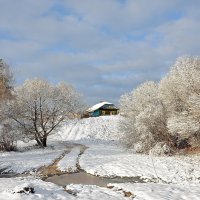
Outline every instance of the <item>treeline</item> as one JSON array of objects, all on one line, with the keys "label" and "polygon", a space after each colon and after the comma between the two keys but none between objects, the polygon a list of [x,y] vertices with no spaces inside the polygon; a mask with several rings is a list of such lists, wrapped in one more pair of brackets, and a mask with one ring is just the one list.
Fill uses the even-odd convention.
[{"label": "treeline", "polygon": [[[120,111],[123,116],[119,123],[119,130],[123,136],[121,140],[127,147],[135,152],[159,154],[172,154],[182,149],[190,147],[198,147],[200,143],[200,57],[180,57],[171,68],[168,74],[158,83],[150,81],[144,83],[131,92],[123,95],[120,99]],[[0,62],[0,150],[15,150],[17,140],[36,140],[38,145],[42,147],[46,147],[48,136],[58,130],[66,119],[71,119],[81,112],[84,108],[80,94],[70,85],[63,83],[57,85],[53,85],[45,80],[38,79],[28,80],[18,87],[14,87],[13,82],[13,76],[9,67],[2,59]]]},{"label": "treeline", "polygon": [[66,119],[71,119],[77,115],[82,110],[83,106],[80,95],[72,86],[64,83],[61,83],[57,85],[53,85],[47,81],[40,79],[26,80],[20,87],[13,87],[13,76],[9,67],[3,60],[0,60],[0,116],[1,120],[0,127],[0,150],[14,150],[16,147],[16,140],[22,140],[26,141],[35,139],[40,147],[47,147],[47,140],[48,136],[58,130]]},{"label": "treeline", "polygon": [[133,91],[122,96],[120,100],[121,109],[121,113],[124,117],[119,124],[120,131],[124,133],[121,141],[129,148],[133,149],[134,152],[150,153],[157,154],[170,154],[187,147],[198,147],[200,143],[200,57],[180,57],[171,68],[168,74],[158,83],[152,81],[146,82],[141,85]]}]

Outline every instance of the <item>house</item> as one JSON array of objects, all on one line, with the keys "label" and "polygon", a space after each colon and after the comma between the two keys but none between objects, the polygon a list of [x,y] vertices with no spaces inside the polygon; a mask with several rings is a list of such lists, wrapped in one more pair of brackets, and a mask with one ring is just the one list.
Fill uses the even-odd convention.
[{"label": "house", "polygon": [[119,109],[112,103],[106,102],[101,102],[93,106],[86,111],[90,117],[95,117],[109,115],[117,115],[119,113]]}]

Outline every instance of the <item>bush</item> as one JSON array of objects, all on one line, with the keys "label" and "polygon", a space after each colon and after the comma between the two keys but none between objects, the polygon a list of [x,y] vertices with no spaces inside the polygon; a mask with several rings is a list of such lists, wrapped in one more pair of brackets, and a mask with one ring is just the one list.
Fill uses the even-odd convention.
[{"label": "bush", "polygon": [[172,137],[168,132],[166,124],[167,121],[165,109],[158,95],[158,85],[153,82],[146,82],[140,86],[134,91],[122,96],[120,100],[121,110],[120,110],[125,119],[119,122],[119,126],[120,130],[123,134],[122,141],[127,147],[131,148],[136,152],[147,152],[153,148],[156,144],[156,143],[165,141],[166,143],[171,144]]},{"label": "bush", "polygon": [[15,151],[16,149],[16,138],[14,133],[13,130],[9,124],[3,124],[1,128],[0,135],[0,150],[3,151]]},{"label": "bush", "polygon": [[193,145],[200,145],[200,66],[200,58],[196,57],[182,57],[177,59],[176,63],[171,67],[169,74],[165,77],[157,84],[151,81],[143,84],[130,93],[123,95],[120,100],[121,113],[125,119],[119,122],[119,127],[123,133],[122,141],[128,148],[132,148],[136,152],[149,152],[159,154],[163,154],[171,152],[176,148],[178,149],[187,148]]},{"label": "bush", "polygon": [[175,149],[171,147],[174,145],[169,145],[165,142],[158,142],[149,152],[149,154],[161,156],[166,155],[172,155],[175,151]]}]

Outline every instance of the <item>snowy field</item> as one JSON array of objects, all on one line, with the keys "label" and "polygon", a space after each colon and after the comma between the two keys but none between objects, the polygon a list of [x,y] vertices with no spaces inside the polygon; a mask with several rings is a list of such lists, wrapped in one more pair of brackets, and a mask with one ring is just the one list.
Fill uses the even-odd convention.
[{"label": "snowy field", "polygon": [[[128,152],[121,146],[118,143],[120,136],[116,129],[118,116],[112,116],[110,117],[104,117],[84,119],[80,121],[72,121],[65,125],[60,132],[50,137],[49,143],[49,147],[44,149],[38,149],[30,148],[22,143],[19,143],[23,151],[17,152],[8,152],[0,153],[0,173],[10,172],[21,173],[37,171],[40,167],[52,164],[56,159],[60,158],[57,164],[57,170],[64,172],[73,172],[78,170],[77,166],[88,173],[95,175],[107,177],[118,177],[139,178],[137,183],[110,183],[110,188],[99,187],[94,185],[71,184],[66,186],[67,193],[63,188],[52,183],[48,183],[38,179],[33,178],[0,178],[0,200],[15,199],[45,199],[49,200],[58,199],[92,199],[114,199],[127,199],[148,200],[160,199],[166,200],[175,199],[179,200],[196,199],[200,199],[200,155],[187,157],[185,156],[159,157],[145,155],[135,154]],[[35,190],[35,194],[22,194],[16,193],[27,186],[33,186]],[[124,192],[131,192],[132,196],[125,197]],[[86,151],[81,152],[83,145],[87,147]],[[140,178],[144,183],[140,184]],[[81,146],[77,146],[80,142]]]},{"label": "snowy field", "polygon": [[39,168],[43,166],[47,166],[53,163],[54,160],[62,155],[64,151],[64,147],[63,146],[55,145],[57,146],[50,147],[43,149],[36,149],[28,150],[24,152],[12,152],[0,153],[0,170],[4,173],[12,172],[13,173],[23,173],[32,171],[36,171]]},{"label": "snowy field", "polygon": [[101,142],[105,143],[111,142],[118,141],[120,135],[117,130],[117,121],[120,120],[120,116],[101,116],[103,117],[92,118],[88,118],[80,120],[75,120],[68,122],[56,136],[52,136],[52,138],[70,141],[83,142],[88,142],[97,143]]},{"label": "snowy field", "polygon": [[140,177],[143,179],[147,179],[147,181],[157,181],[167,183],[172,183],[195,182],[199,183],[200,175],[200,156],[192,156],[188,157],[184,156],[159,157],[155,157],[147,155],[134,154],[126,152],[122,147],[115,145],[105,145],[101,144],[99,145],[91,145],[90,146],[81,157],[80,162],[80,167],[88,173],[95,175],[107,177],[118,177],[116,176],[125,177]]}]

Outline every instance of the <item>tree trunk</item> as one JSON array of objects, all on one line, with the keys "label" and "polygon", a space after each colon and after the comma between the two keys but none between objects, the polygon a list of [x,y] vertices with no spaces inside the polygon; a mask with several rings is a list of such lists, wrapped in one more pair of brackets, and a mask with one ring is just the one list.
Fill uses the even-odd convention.
[{"label": "tree trunk", "polygon": [[36,142],[37,142],[38,146],[43,147],[43,144],[41,140],[37,138],[35,138]]},{"label": "tree trunk", "polygon": [[42,137],[44,138],[35,138],[37,142],[37,144],[41,147],[46,147],[47,145],[47,137]]},{"label": "tree trunk", "polygon": [[48,146],[47,145],[47,138],[46,137],[42,139],[43,148],[44,147]]}]

